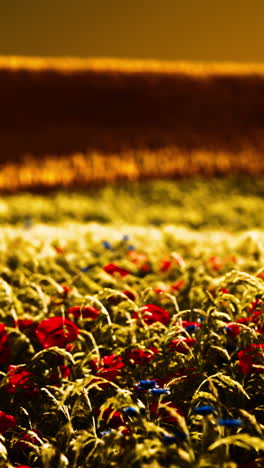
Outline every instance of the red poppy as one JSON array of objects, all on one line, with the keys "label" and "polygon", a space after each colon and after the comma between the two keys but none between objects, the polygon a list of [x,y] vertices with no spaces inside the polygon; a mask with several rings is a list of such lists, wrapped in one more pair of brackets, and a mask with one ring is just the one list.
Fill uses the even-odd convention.
[{"label": "red poppy", "polygon": [[262,310],[255,310],[250,320],[252,323],[256,324],[257,328],[258,327],[256,331],[259,333],[263,333],[264,331],[264,311]]},{"label": "red poppy", "polygon": [[20,465],[15,468],[32,468],[28,465]]},{"label": "red poppy", "polygon": [[40,445],[41,443],[41,441],[37,433],[36,435],[28,433],[27,433],[23,433],[20,438],[16,443],[15,445],[18,447],[25,449],[29,448],[29,445],[26,443],[28,442],[35,445]]},{"label": "red poppy", "polygon": [[235,338],[236,336],[240,334],[241,329],[239,325],[237,323],[231,322],[226,324],[226,330],[228,334],[231,338]]},{"label": "red poppy", "polygon": [[105,265],[103,269],[104,269],[104,271],[111,275],[115,275],[116,273],[122,277],[124,277],[131,273],[130,272],[112,263]]},{"label": "red poppy", "polygon": [[136,293],[134,291],[130,290],[124,290],[121,292],[127,296],[127,297],[133,301],[137,300],[136,299]]},{"label": "red poppy", "polygon": [[127,252],[127,256],[131,262],[138,266],[141,270],[146,272],[150,270],[149,260],[146,254],[140,252],[136,250],[130,250]]},{"label": "red poppy", "polygon": [[164,407],[164,406],[158,408],[158,401],[156,401],[152,402],[149,408],[151,413],[156,415],[158,417],[164,422],[171,423],[175,423],[177,420],[177,418],[171,415],[169,411],[165,408],[167,407],[176,410],[176,411],[179,415],[184,416],[183,412],[182,412],[181,408],[174,403],[169,401],[168,402],[163,400],[162,404],[166,403],[166,407]]},{"label": "red poppy", "polygon": [[73,290],[68,287],[69,286],[62,285],[61,286],[63,289],[63,295],[66,296]]},{"label": "red poppy", "polygon": [[78,317],[84,318],[88,318],[94,320],[98,317],[99,313],[99,312],[95,307],[91,306],[84,306],[86,307],[79,306],[75,306],[70,308],[69,308],[67,313],[70,315],[73,315],[75,319],[80,318]]},{"label": "red poppy", "polygon": [[[125,422],[121,413],[115,410],[113,410],[111,406],[110,407],[105,409],[102,415],[102,420],[106,422],[108,426],[114,429],[116,429],[121,426],[125,425]],[[94,413],[98,417],[100,413],[100,410],[95,408]]]},{"label": "red poppy", "polygon": [[18,319],[14,322],[14,326],[20,328],[18,329],[24,332],[24,331],[28,331],[30,335],[35,335],[35,332],[38,324],[31,319],[27,318],[23,319]]},{"label": "red poppy", "polygon": [[237,257],[233,255],[228,255],[230,256],[225,257],[225,263],[236,263],[234,264],[238,263],[238,259]]},{"label": "red poppy", "polygon": [[209,267],[215,271],[218,271],[222,269],[223,265],[223,259],[218,256],[211,256],[210,258],[209,256],[208,263]]},{"label": "red poppy", "polygon": [[95,374],[98,376],[104,377],[103,378],[110,381],[114,381],[116,377],[120,374],[120,369],[124,368],[124,364],[122,358],[122,357],[112,354],[113,355],[108,355],[101,358],[100,361],[97,359],[91,360],[89,363],[93,371],[97,373]]},{"label": "red poppy", "polygon": [[59,245],[55,245],[54,248],[55,251],[59,254],[63,254],[64,252],[64,248],[60,247]]},{"label": "red poppy", "polygon": [[258,278],[264,279],[264,271],[262,271],[260,272],[256,275]]},{"label": "red poppy", "polygon": [[4,413],[6,412],[0,411],[0,434],[4,434],[8,429],[16,427],[16,422],[15,418],[11,415]]},{"label": "red poppy", "polygon": [[168,270],[171,266],[172,262],[171,258],[163,258],[160,262],[160,271],[164,272]]},{"label": "red poppy", "polygon": [[188,354],[190,350],[191,346],[192,348],[193,346],[196,341],[197,340],[189,338],[185,337],[187,338],[180,338],[172,340],[169,345],[170,348],[180,353],[184,354]]},{"label": "red poppy", "polygon": [[258,309],[258,307],[262,306],[263,304],[263,303],[262,299],[258,298],[256,299],[250,303],[249,308],[248,306],[248,311],[251,312],[253,312]]},{"label": "red poppy", "polygon": [[50,381],[55,385],[59,383],[61,379],[64,379],[69,377],[71,373],[71,371],[70,367],[64,364],[60,364],[59,367],[59,372],[52,373],[50,376]]},{"label": "red poppy", "polygon": [[258,327],[256,331],[259,333],[263,333],[264,331],[264,325],[263,321],[264,315],[264,311],[262,310],[255,310],[252,316],[244,317],[237,320],[237,323],[241,323],[249,326],[250,322],[254,323]]},{"label": "red poppy", "polygon": [[196,368],[181,368],[176,372],[168,374],[166,377],[160,378],[155,377],[155,380],[157,384],[160,388],[162,388],[170,381],[174,379],[182,377],[182,380],[188,380],[190,376],[195,375]]},{"label": "red poppy", "polygon": [[158,294],[160,294],[165,293],[170,291],[170,287],[166,285],[162,286],[164,287],[158,288],[154,288],[154,292]]},{"label": "red poppy", "polygon": [[[154,304],[146,304],[146,305],[140,308],[139,310],[145,323],[148,325],[150,325],[156,322],[159,322],[165,325],[169,323],[171,318],[169,313],[166,310],[159,307]],[[132,318],[137,319],[139,318],[139,315],[137,311],[134,311],[132,317]]]},{"label": "red poppy", "polygon": [[182,326],[184,329],[188,329],[189,327],[192,328],[200,328],[201,326],[201,324],[197,322],[188,321],[186,320],[182,320]]},{"label": "red poppy", "polygon": [[240,323],[245,325],[249,325],[247,324],[251,321],[251,317],[244,317],[237,319],[237,321],[235,322]]},{"label": "red poppy", "polygon": [[130,260],[132,262],[135,264],[140,264],[144,263],[149,260],[148,259],[147,255],[136,250],[130,250],[127,252],[127,256]]},{"label": "red poppy", "polygon": [[174,253],[170,256],[168,256],[161,259],[160,264],[160,271],[165,272],[167,271],[174,266],[176,266],[185,267],[186,263],[182,256],[176,253]]},{"label": "red poppy", "polygon": [[8,369],[8,374],[7,372],[8,379],[8,383],[6,386],[6,391],[9,393],[24,392],[22,393],[29,395],[27,396],[32,396],[37,390],[32,381],[33,374],[29,372],[22,367],[14,365],[10,365]]},{"label": "red poppy", "polygon": [[175,283],[170,286],[171,290],[175,291],[179,291],[184,285],[185,284],[184,280],[180,279],[179,280],[175,282]]},{"label": "red poppy", "polygon": [[10,351],[8,345],[7,346],[8,335],[6,331],[6,327],[5,324],[1,323],[0,324],[0,365],[4,365],[7,361],[9,357]]},{"label": "red poppy", "polygon": [[32,319],[31,319],[25,318],[27,319],[19,319],[15,321],[15,326],[16,326],[21,330],[26,329],[31,327],[33,323],[34,323]]},{"label": "red poppy", "polygon": [[152,360],[158,352],[158,349],[150,345],[149,350],[135,349],[133,349],[129,351],[127,351],[126,356],[130,363],[134,365],[142,365],[146,364]]},{"label": "red poppy", "polygon": [[113,368],[120,369],[124,367],[124,363],[123,362],[122,357],[121,357],[117,355],[113,354],[111,355],[107,355],[102,358],[101,361],[103,364],[105,368]]},{"label": "red poppy", "polygon": [[[261,357],[263,358],[264,343],[260,343],[262,344],[252,344],[246,347],[245,349],[238,352],[239,367],[241,371],[243,374],[247,374],[251,372],[258,373],[262,373],[263,371],[262,367],[258,366],[258,358]],[[262,352],[258,352],[258,350],[262,350]]]},{"label": "red poppy", "polygon": [[55,316],[44,320],[40,322],[36,330],[36,334],[37,338],[40,343],[44,348],[48,348],[54,346],[65,348],[67,344],[73,341],[77,338],[78,334],[78,329],[76,325],[71,321],[66,318]]}]

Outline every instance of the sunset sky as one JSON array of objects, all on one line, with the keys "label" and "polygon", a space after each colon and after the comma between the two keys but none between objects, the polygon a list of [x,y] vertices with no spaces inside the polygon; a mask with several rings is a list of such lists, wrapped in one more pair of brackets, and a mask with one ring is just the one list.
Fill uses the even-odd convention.
[{"label": "sunset sky", "polygon": [[263,0],[180,0],[75,0],[10,0],[0,2],[0,55],[59,56],[145,58],[172,60],[223,61],[264,61],[264,32],[263,28],[264,6]]}]

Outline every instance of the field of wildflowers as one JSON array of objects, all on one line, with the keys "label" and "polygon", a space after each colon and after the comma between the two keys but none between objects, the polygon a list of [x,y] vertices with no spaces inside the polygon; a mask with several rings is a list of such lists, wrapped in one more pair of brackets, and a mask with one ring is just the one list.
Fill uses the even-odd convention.
[{"label": "field of wildflowers", "polygon": [[263,205],[261,180],[241,179],[239,184],[232,179],[203,181],[189,179],[181,182],[159,181],[134,185],[129,193],[125,187],[107,188],[84,194],[59,193],[43,197],[24,194],[2,197],[0,208],[1,229],[0,266],[0,466],[4,468],[80,468],[84,467],[153,468],[255,468],[264,466],[264,403],[263,399],[264,371],[264,237],[261,209]]}]

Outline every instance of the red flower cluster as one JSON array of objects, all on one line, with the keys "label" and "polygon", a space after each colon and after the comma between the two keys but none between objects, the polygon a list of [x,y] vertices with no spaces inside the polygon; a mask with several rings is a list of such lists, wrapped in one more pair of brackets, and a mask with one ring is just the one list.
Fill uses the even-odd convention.
[{"label": "red flower cluster", "polygon": [[113,275],[117,274],[116,273],[122,277],[124,277],[131,273],[130,272],[122,268],[117,266],[117,265],[112,263],[105,265],[104,268],[103,268],[105,272],[113,276]]},{"label": "red flower cluster", "polygon": [[6,412],[0,411],[0,434],[3,434],[9,429],[16,427],[16,422],[15,418],[11,415],[4,413]]},{"label": "red flower cluster", "polygon": [[22,331],[24,332],[28,331],[29,335],[30,335],[34,336],[38,324],[31,319],[27,318],[23,319],[18,319],[14,322],[14,326],[18,328]]},{"label": "red flower cluster", "polygon": [[65,296],[64,297],[68,296],[68,295],[72,290],[72,289],[65,285],[61,285],[61,286],[63,289],[63,293],[61,293]]},{"label": "red flower cluster", "polygon": [[9,357],[10,351],[7,343],[8,339],[8,333],[7,335],[5,324],[1,323],[0,324],[0,365],[5,365]]},{"label": "red flower cluster", "polygon": [[120,371],[124,366],[124,365],[123,361],[121,357],[114,354],[110,355],[103,356],[100,360],[96,359],[95,359],[89,362],[90,365],[93,371],[96,372],[96,375],[110,381],[114,381],[117,376],[119,375]]},{"label": "red flower cluster", "polygon": [[20,448],[25,449],[29,448],[29,445],[26,443],[28,442],[35,445],[40,445],[41,443],[41,441],[38,435],[35,431],[35,435],[29,433],[25,433],[21,435],[20,439],[16,442],[15,446]]},{"label": "red flower cluster", "polygon": [[192,348],[193,346],[196,341],[197,340],[189,338],[185,337],[187,338],[180,337],[182,338],[175,339],[170,342],[169,347],[174,350],[180,353],[184,354],[188,354],[190,350],[191,346]]},{"label": "red flower cluster", "polygon": [[68,343],[70,343],[76,339],[78,335],[78,327],[71,321],[66,318],[62,317],[51,317],[40,322],[36,330],[36,336],[39,342],[44,348],[48,348],[54,346],[65,348]]},{"label": "red flower cluster", "polygon": [[6,385],[6,389],[8,393],[13,393],[20,392],[28,396],[32,396],[37,390],[32,381],[32,377],[33,375],[22,367],[13,365],[9,365],[8,372],[7,374],[8,378],[8,384]]},{"label": "red flower cluster", "polygon": [[160,388],[162,388],[170,381],[176,378],[182,377],[182,380],[188,380],[190,377],[195,376],[196,370],[195,368],[181,368],[176,372],[174,372],[169,374],[165,377],[161,378],[156,378],[155,376],[155,380],[157,384]]},{"label": "red flower cluster", "polygon": [[231,338],[235,338],[236,336],[240,334],[241,329],[238,323],[232,322],[226,324],[226,329],[227,333]]},{"label": "red flower cluster", "polygon": [[243,317],[237,320],[237,323],[241,323],[247,325],[251,323],[252,323],[256,324],[257,328],[256,330],[259,334],[264,332],[264,310],[257,308],[263,305],[263,303],[261,299],[257,299],[251,303],[248,309],[249,311],[252,315],[251,316]]},{"label": "red flower cluster", "polygon": [[71,371],[70,367],[64,364],[60,364],[59,367],[59,372],[56,372],[50,375],[50,380],[52,384],[58,386],[59,383],[62,378],[64,379],[69,377],[71,373]]},{"label": "red flower cluster", "polygon": [[263,303],[262,299],[258,298],[255,299],[255,300],[251,302],[248,308],[248,310],[250,313],[256,311],[258,308],[259,307],[263,305]]},{"label": "red flower cluster", "polygon": [[54,245],[54,250],[59,254],[63,254],[64,252],[64,248],[63,248],[58,245]]},{"label": "red flower cluster", "polygon": [[146,272],[150,270],[149,260],[146,254],[140,252],[136,250],[130,250],[127,252],[127,256],[131,262],[138,266],[141,270]]},{"label": "red flower cluster", "polygon": [[172,291],[178,291],[183,287],[185,283],[184,280],[181,279],[177,280],[174,284],[173,283],[170,287]]},{"label": "red flower cluster", "polygon": [[86,307],[79,306],[75,306],[70,308],[69,308],[67,312],[68,315],[74,315],[72,316],[76,319],[80,317],[85,319],[88,318],[94,320],[98,317],[99,313],[99,312],[95,307],[91,306],[84,306]]},{"label": "red flower cluster", "polygon": [[149,350],[144,350],[137,348],[138,349],[133,349],[127,352],[125,357],[128,359],[130,364],[137,365],[142,365],[146,364],[152,360],[158,352],[158,349],[150,345]]},{"label": "red flower cluster", "polygon": [[154,291],[157,293],[163,293],[176,292],[180,290],[184,285],[184,280],[180,279],[174,283],[170,285],[165,285],[159,288],[154,288]]},{"label": "red flower cluster", "polygon": [[225,265],[237,263],[238,259],[234,256],[228,256],[224,258],[222,258],[218,256],[210,256],[208,260],[208,266],[213,270],[217,272],[222,269]]},{"label": "red flower cluster", "polygon": [[[113,409],[110,405],[110,407],[105,409],[102,415],[102,420],[106,422],[108,426],[114,429],[116,429],[121,426],[125,425],[125,422],[121,413],[117,411],[113,410]],[[94,412],[95,415],[98,416],[100,412],[97,408]]]},{"label": "red flower cluster", "polygon": [[[252,344],[246,347],[245,349],[238,352],[239,368],[243,374],[247,374],[251,372],[260,373],[264,372],[263,368],[257,365],[261,364],[262,367],[264,363],[264,342],[259,344]],[[260,358],[262,358],[262,362],[260,362]]]},{"label": "red flower cluster", "polygon": [[[146,304],[146,305],[140,308],[139,311],[141,312],[144,322],[148,325],[150,325],[156,322],[159,322],[165,325],[169,323],[171,318],[169,313],[164,309],[159,307],[159,306],[152,304]],[[134,319],[138,319],[139,315],[137,311],[134,311],[132,317]]]},{"label": "red flower cluster", "polygon": [[177,267],[181,267],[182,268],[186,266],[186,263],[182,256],[176,253],[173,253],[173,255],[162,258],[160,262],[160,270],[161,272],[165,272],[169,270],[171,268],[175,266]]},{"label": "red flower cluster", "polygon": [[136,296],[137,297],[135,292],[131,290],[123,290],[122,293],[126,295],[130,300],[134,301],[136,300]]},{"label": "red flower cluster", "polygon": [[28,465],[20,465],[15,468],[32,468]]},{"label": "red flower cluster", "polygon": [[197,322],[188,321],[186,320],[182,320],[182,327],[188,331],[188,328],[192,328],[190,327],[196,328],[200,328],[201,326],[201,324]]},{"label": "red flower cluster", "polygon": [[166,407],[174,409],[179,415],[184,416],[184,415],[181,409],[174,403],[170,401],[162,400],[163,405],[165,402],[166,406],[167,407],[164,406],[158,407],[159,403],[156,401],[152,402],[149,408],[151,413],[162,419],[163,422],[171,423],[175,423],[177,420],[177,418],[170,414],[169,409],[167,411]]}]

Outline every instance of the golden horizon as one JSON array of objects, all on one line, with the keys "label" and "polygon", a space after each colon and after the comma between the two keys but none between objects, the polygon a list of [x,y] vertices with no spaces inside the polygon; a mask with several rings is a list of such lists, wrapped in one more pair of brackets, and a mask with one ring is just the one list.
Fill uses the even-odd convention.
[{"label": "golden horizon", "polygon": [[85,58],[68,56],[55,57],[47,56],[46,57],[15,55],[0,55],[0,68],[15,70],[28,69],[34,71],[52,69],[52,70],[68,72],[91,70],[96,71],[116,71],[134,73],[146,72],[159,73],[178,73],[200,75],[229,74],[233,75],[264,74],[264,62],[246,62],[224,61],[193,61],[171,60],[142,59],[99,57],[89,57]]}]

